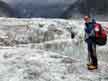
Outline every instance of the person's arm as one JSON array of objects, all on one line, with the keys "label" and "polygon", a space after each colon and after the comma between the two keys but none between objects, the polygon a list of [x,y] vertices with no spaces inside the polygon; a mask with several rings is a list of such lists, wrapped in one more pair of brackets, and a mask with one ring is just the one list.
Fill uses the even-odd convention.
[{"label": "person's arm", "polygon": [[95,31],[93,29],[89,35],[89,37],[94,37],[95,35]]},{"label": "person's arm", "polygon": [[85,25],[85,27],[84,31],[85,31],[84,37],[85,43],[86,41],[89,37],[89,35],[88,35],[86,27],[88,25]]},{"label": "person's arm", "polygon": [[84,40],[86,41],[89,37],[89,35],[85,32]]}]

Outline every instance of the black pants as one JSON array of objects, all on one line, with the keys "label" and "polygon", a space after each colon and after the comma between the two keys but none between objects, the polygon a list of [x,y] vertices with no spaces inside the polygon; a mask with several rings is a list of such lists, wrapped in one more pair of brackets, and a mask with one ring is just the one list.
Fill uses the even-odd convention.
[{"label": "black pants", "polygon": [[87,43],[88,49],[88,59],[90,63],[96,66],[98,65],[97,61],[96,50],[96,43],[90,39],[90,41],[89,39]]}]

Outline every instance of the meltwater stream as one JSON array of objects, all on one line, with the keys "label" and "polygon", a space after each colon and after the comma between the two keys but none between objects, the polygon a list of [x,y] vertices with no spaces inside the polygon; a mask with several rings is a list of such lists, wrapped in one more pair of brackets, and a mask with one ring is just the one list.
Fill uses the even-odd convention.
[{"label": "meltwater stream", "polygon": [[[83,39],[84,34],[83,29],[83,21],[79,20],[72,20],[52,19],[43,19],[39,18],[35,19],[18,19],[12,18],[14,19],[1,18],[0,21],[0,55],[0,81],[15,81],[13,80],[22,81],[108,81],[108,64],[107,66],[108,61],[107,57],[108,57],[107,45],[101,47],[97,46],[97,52],[99,63],[99,69],[91,72],[87,70],[86,66],[85,66],[87,62],[86,60],[87,54],[86,45]],[[71,39],[71,35],[70,32],[76,33],[75,34],[75,38]],[[104,26],[105,26],[107,22],[99,22]]]}]

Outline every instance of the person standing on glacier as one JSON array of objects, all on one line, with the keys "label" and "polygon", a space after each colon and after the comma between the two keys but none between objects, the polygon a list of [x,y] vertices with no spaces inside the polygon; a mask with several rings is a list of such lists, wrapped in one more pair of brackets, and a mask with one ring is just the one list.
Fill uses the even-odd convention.
[{"label": "person standing on glacier", "polygon": [[96,52],[96,44],[95,37],[94,24],[96,23],[94,19],[91,23],[90,19],[91,20],[89,16],[85,16],[84,18],[85,24],[85,42],[87,43],[88,51],[88,59],[89,63],[87,65],[88,69],[91,70],[97,69],[98,66]]}]

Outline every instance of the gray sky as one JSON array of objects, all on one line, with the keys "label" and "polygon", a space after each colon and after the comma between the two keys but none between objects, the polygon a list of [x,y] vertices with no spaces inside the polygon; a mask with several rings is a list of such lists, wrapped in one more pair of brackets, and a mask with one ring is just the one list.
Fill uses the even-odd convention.
[{"label": "gray sky", "polygon": [[56,3],[61,4],[59,3],[64,4],[74,3],[74,2],[78,0],[1,0],[3,1],[10,4],[17,3],[24,3],[22,2],[27,3],[33,3],[31,2],[38,4],[45,4],[43,5],[48,4],[58,4]]}]

